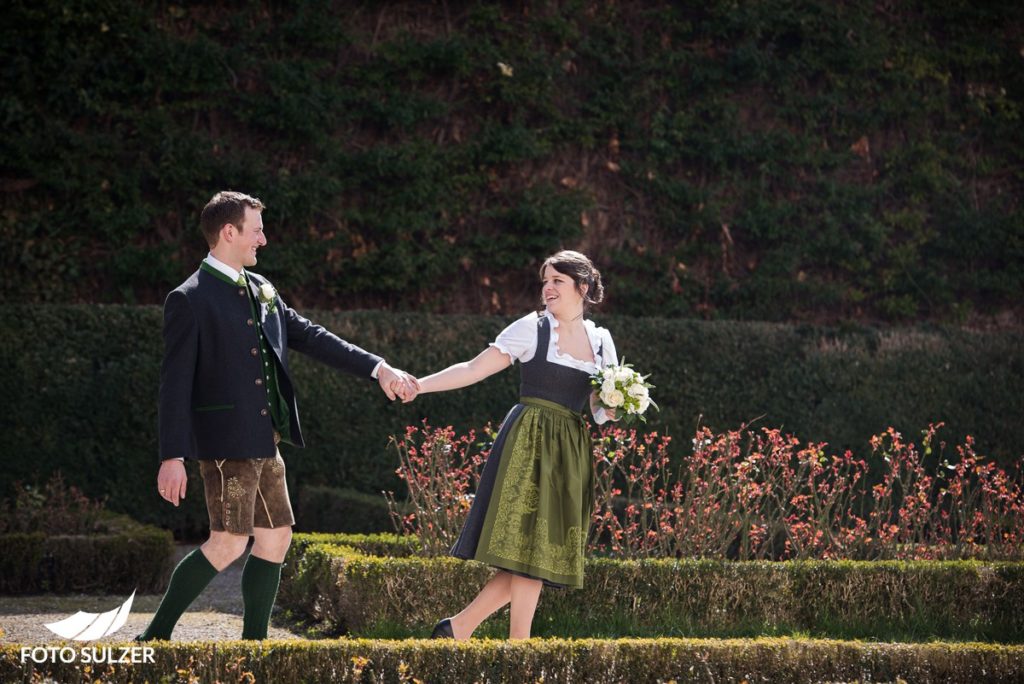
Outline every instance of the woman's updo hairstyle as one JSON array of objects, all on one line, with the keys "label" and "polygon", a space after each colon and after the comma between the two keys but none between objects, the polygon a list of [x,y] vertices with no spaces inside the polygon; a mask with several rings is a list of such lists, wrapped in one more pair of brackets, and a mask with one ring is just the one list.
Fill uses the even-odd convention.
[{"label": "woman's updo hairstyle", "polygon": [[577,292],[582,294],[583,284],[587,285],[587,291],[584,296],[584,306],[595,305],[604,300],[604,289],[600,272],[596,269],[590,259],[580,252],[569,250],[563,250],[547,258],[539,270],[540,276],[543,280],[545,269],[550,266],[561,274],[571,277],[575,284]]}]

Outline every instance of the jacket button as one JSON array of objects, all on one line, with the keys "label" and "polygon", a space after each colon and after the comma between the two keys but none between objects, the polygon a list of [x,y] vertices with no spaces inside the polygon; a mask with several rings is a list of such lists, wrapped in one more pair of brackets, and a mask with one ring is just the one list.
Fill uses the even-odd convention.
[{"label": "jacket button", "polygon": [[239,289],[238,292],[239,296],[245,296],[245,290],[243,289]]},{"label": "jacket button", "polygon": [[263,416],[267,416],[268,415],[268,411],[266,408],[262,408],[260,413],[262,417]]},{"label": "jacket button", "polygon": [[247,325],[249,326],[253,326],[254,324],[254,320],[251,318],[250,317],[247,321]]},{"label": "jacket button", "polygon": [[255,378],[255,383],[257,386],[261,386],[263,384],[263,380],[261,378],[257,378],[256,380]]},{"label": "jacket button", "polygon": [[259,353],[257,348],[252,348],[250,351],[251,355],[255,357],[258,356],[258,352]]}]

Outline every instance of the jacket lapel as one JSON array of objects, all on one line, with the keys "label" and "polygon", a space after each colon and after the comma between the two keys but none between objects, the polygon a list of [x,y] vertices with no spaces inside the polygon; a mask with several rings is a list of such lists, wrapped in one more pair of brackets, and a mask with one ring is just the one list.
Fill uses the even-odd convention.
[{"label": "jacket lapel", "polygon": [[265,315],[262,321],[264,332],[272,347],[279,358],[283,358],[280,311],[280,307],[278,307],[273,314]]},{"label": "jacket lapel", "polygon": [[251,274],[246,274],[246,279],[250,293],[256,306],[259,310],[260,321],[262,322],[264,318],[263,307],[261,305],[259,294],[259,284]]},{"label": "jacket lapel", "polygon": [[247,273],[247,279],[260,319],[260,323],[271,346],[280,359],[283,354],[281,334],[280,305],[273,314],[268,315],[268,306],[260,300],[259,288],[262,283],[250,274]]}]

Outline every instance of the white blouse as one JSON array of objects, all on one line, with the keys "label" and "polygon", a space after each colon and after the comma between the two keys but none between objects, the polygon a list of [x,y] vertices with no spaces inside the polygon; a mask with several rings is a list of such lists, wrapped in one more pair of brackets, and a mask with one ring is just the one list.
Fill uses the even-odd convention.
[{"label": "white blouse", "polygon": [[[533,359],[537,351],[539,315],[544,315],[548,318],[550,333],[548,346],[545,357],[548,362],[580,370],[592,375],[608,365],[618,365],[617,353],[610,333],[606,328],[596,326],[591,320],[584,320],[584,327],[596,362],[584,361],[563,353],[558,346],[558,320],[545,310],[542,314],[532,312],[514,322],[504,329],[490,345],[509,356],[512,362],[519,361],[524,363]],[[594,419],[599,425],[607,422],[609,418],[603,408],[592,405]]]}]

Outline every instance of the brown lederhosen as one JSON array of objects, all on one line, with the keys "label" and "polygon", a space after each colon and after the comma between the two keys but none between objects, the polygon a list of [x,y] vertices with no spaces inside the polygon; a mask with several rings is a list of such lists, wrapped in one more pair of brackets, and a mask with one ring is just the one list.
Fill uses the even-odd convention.
[{"label": "brown lederhosen", "polygon": [[295,525],[285,477],[285,464],[278,450],[274,457],[261,459],[213,460],[200,460],[200,470],[203,480],[211,531],[224,531],[239,535],[253,535],[254,527],[271,528]]}]

